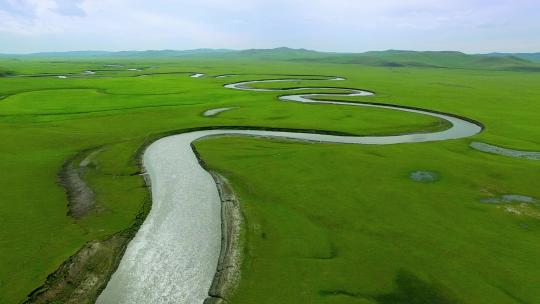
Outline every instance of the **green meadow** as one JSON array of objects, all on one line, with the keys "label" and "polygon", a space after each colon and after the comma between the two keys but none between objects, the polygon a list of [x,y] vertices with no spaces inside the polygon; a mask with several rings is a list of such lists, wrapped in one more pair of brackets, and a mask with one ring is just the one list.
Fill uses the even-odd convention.
[{"label": "green meadow", "polygon": [[[430,58],[425,65],[386,64],[389,57],[377,58],[385,64],[368,64],[339,59],[284,60],[280,58],[218,58],[156,58],[0,58],[0,249],[0,303],[19,303],[87,242],[104,239],[133,225],[148,199],[148,191],[141,176],[137,156],[142,146],[159,137],[198,128],[229,127],[254,127],[314,130],[360,135],[387,135],[444,130],[448,123],[431,117],[382,109],[280,102],[277,98],[283,92],[247,92],[223,88],[224,84],[245,80],[296,78],[288,75],[333,75],[347,78],[343,81],[316,80],[261,84],[257,87],[288,88],[304,86],[324,86],[367,89],[376,93],[373,97],[334,98],[348,101],[390,103],[462,115],[483,123],[486,130],[471,138],[441,142],[378,146],[310,143],[231,136],[199,140],[194,146],[210,169],[227,177],[239,198],[244,219],[241,279],[230,303],[536,303],[540,297],[537,281],[540,276],[540,205],[515,202],[492,204],[481,201],[507,194],[520,194],[540,200],[540,162],[482,153],[468,147],[475,140],[513,149],[540,151],[540,73],[516,58],[496,63],[452,58],[455,66],[439,67]],[[100,149],[83,176],[95,193],[96,204],[89,214],[78,219],[69,216],[66,194],[57,177],[64,163],[88,149]],[[437,172],[438,180],[428,183],[411,180],[410,173],[418,170]],[[238,107],[213,117],[203,117],[204,110],[225,107]],[[207,74],[201,78],[188,77],[195,72]],[[229,78],[214,78],[223,74],[240,74]],[[411,57],[403,57],[399,63],[410,62]],[[91,76],[82,73],[88,70],[97,72]],[[518,68],[505,68],[517,61]]]}]

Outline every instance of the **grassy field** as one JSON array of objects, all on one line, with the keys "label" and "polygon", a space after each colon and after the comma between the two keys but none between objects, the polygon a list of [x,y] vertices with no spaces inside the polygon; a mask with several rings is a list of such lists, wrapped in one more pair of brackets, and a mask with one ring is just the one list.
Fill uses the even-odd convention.
[{"label": "grassy field", "polygon": [[[126,58],[88,59],[33,59],[0,59],[0,71],[28,74],[71,75],[66,80],[50,75],[39,77],[0,77],[0,117],[1,155],[0,198],[0,299],[1,303],[16,303],[41,284],[50,273],[88,241],[101,239],[131,226],[148,196],[134,158],[141,144],[163,133],[191,128],[218,126],[251,126],[335,131],[361,135],[401,133],[445,128],[444,124],[433,118],[378,109],[295,104],[276,101],[279,93],[243,92],[225,89],[222,85],[232,81],[279,78],[276,74],[311,75],[337,75],[349,78],[342,82],[318,81],[283,83],[282,87],[318,85],[363,88],[376,92],[377,96],[354,99],[421,107],[462,115],[483,122],[487,129],[475,138],[439,143],[384,146],[359,146],[295,143],[246,138],[224,138],[201,141],[196,146],[211,168],[228,177],[240,197],[246,222],[244,234],[246,242],[242,279],[233,303],[534,303],[540,296],[534,284],[540,273],[536,255],[540,248],[540,212],[537,206],[510,205],[522,214],[507,213],[509,206],[480,203],[480,199],[503,194],[522,194],[540,199],[538,176],[540,169],[538,162],[489,155],[467,148],[472,139],[517,149],[540,150],[540,127],[535,122],[540,112],[539,73],[456,69],[366,67],[348,64],[277,62],[258,60],[132,59]],[[66,196],[56,177],[63,163],[81,150],[103,146],[85,177],[96,193],[97,205],[88,216],[78,220],[68,217]],[[439,173],[441,180],[428,184],[411,181],[408,177],[413,170],[431,170]],[[211,118],[201,116],[205,110],[220,107],[240,107]],[[234,78],[188,78],[193,71],[210,75],[243,74]],[[82,76],[84,70],[98,70],[96,75]]]},{"label": "grassy field", "polygon": [[[387,147],[344,145],[307,144],[240,138],[223,138],[200,142],[196,146],[212,169],[230,178],[239,196],[246,221],[246,237],[245,260],[240,287],[232,303],[534,303],[540,294],[534,282],[540,273],[535,259],[540,248],[540,209],[532,208],[517,216],[496,205],[481,203],[481,198],[508,193],[519,193],[540,197],[537,180],[540,165],[524,160],[503,159],[468,149],[466,141],[430,144],[395,145]],[[439,173],[440,180],[433,183],[420,183],[409,179],[409,173],[416,170],[429,170]]]}]

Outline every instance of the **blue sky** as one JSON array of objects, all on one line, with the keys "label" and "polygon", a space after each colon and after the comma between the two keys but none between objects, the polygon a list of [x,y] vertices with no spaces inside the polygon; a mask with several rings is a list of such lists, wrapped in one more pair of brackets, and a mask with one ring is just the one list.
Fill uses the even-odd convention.
[{"label": "blue sky", "polygon": [[371,50],[398,49],[429,50],[457,50],[470,53],[498,51],[513,52],[540,52],[540,0],[304,0],[103,0],[0,0],[0,53],[20,53],[44,51],[91,50],[118,50],[228,48],[236,49],[257,48],[270,48],[282,46],[330,51],[359,52]]}]

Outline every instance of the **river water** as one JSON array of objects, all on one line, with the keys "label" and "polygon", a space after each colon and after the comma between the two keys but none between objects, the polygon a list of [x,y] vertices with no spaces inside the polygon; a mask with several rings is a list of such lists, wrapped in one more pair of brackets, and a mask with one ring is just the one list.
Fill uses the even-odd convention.
[{"label": "river water", "polygon": [[[204,130],[169,136],[156,141],[147,148],[143,157],[144,167],[151,181],[152,201],[152,209],[142,226],[128,246],[119,266],[96,303],[102,304],[139,303],[166,304],[164,303],[202,303],[206,297],[216,270],[221,244],[221,203],[215,183],[211,175],[200,166],[191,146],[192,141],[210,136],[233,135],[267,137],[318,142],[353,144],[376,144],[380,145],[448,140],[472,136],[482,131],[482,127],[473,122],[450,115],[392,105],[380,105],[330,101],[313,100],[314,97],[349,96],[369,96],[374,94],[365,90],[347,89],[341,94],[292,94],[279,97],[281,101],[381,108],[432,116],[446,120],[452,124],[447,130],[428,133],[418,133],[389,136],[344,136],[308,133],[253,130]],[[255,89],[250,87],[259,83],[297,81],[301,79],[270,80],[242,82],[226,85],[230,89],[264,92],[283,91],[322,90],[336,90],[336,88]],[[327,80],[343,81],[343,78],[332,78]]]}]

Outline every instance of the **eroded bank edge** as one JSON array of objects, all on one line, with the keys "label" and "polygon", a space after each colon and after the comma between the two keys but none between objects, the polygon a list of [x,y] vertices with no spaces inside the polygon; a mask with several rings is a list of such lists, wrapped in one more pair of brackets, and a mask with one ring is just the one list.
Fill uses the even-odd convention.
[{"label": "eroded bank edge", "polygon": [[[47,276],[44,284],[33,290],[21,303],[26,304],[57,303],[75,304],[94,303],[105,288],[111,277],[118,267],[128,245],[143,223],[151,208],[151,190],[147,192],[140,210],[136,216],[132,225],[126,229],[113,234],[102,240],[93,240],[86,243],[79,250],[60,265],[54,272]],[[73,184],[64,182],[66,172],[73,166],[73,161],[78,159],[82,155],[87,155],[93,152],[97,148],[90,148],[82,150],[66,160],[59,173],[60,184],[66,189],[66,195],[68,202],[68,208],[73,203],[71,195],[79,190]],[[137,150],[131,160],[135,162],[142,168],[142,150],[151,143],[145,140],[142,147]],[[83,176],[76,172],[79,181],[85,183]],[[150,184],[145,175],[141,174],[145,180],[146,184],[150,190]],[[87,186],[90,192],[92,190]]]},{"label": "eroded bank edge", "polygon": [[96,206],[95,192],[87,185],[84,177],[91,164],[93,164],[93,158],[103,150],[103,146],[93,147],[94,148],[85,149],[65,161],[58,174],[58,184],[62,186],[65,190],[68,203],[68,215],[77,220],[82,218],[89,214]]},{"label": "eroded bank edge", "polygon": [[216,184],[221,202],[221,248],[215,275],[208,293],[208,297],[204,300],[204,304],[219,304],[228,303],[238,284],[241,276],[240,271],[242,260],[242,250],[241,231],[243,223],[242,214],[240,208],[240,203],[227,179],[223,176],[210,170],[196,149],[192,142],[191,147],[201,167],[211,174]]},{"label": "eroded bank edge", "polygon": [[[65,261],[53,272],[47,276],[44,283],[32,291],[20,303],[25,304],[58,303],[75,304],[91,304],[95,302],[120,264],[128,244],[134,237],[149,213],[152,205],[151,192],[151,181],[145,173],[142,159],[146,148],[159,139],[169,136],[203,130],[228,128],[233,129],[244,129],[253,127],[227,127],[219,126],[176,130],[152,134],[143,139],[142,143],[136,151],[130,161],[135,163],[140,169],[140,174],[143,178],[148,189],[141,208],[132,225],[126,229],[113,234],[102,240],[90,240]],[[231,248],[238,244],[238,238],[231,239],[230,235],[236,235],[240,228],[240,210],[236,208],[239,204],[231,205],[235,197],[225,179],[221,178],[219,184],[216,175],[212,174],[216,181],[222,202],[227,202],[223,205],[222,216],[225,220],[222,223],[222,231],[231,231],[222,235],[222,245],[223,259],[220,255],[220,265],[227,265],[226,261],[232,261],[230,255],[225,252],[232,252]],[[65,189],[68,208],[68,216],[72,215],[70,211],[70,206],[73,202],[72,195],[78,191],[72,182],[66,182],[66,175],[68,171],[73,170],[73,162],[103,147],[92,147],[81,150],[65,160],[58,173],[59,183]],[[227,278],[232,278],[231,267],[226,266],[217,268],[215,278],[222,282]],[[222,283],[218,285],[213,282],[211,294],[216,296],[225,294],[226,284]],[[86,183],[80,172],[71,172],[77,175],[78,182],[83,182],[89,191],[93,191]],[[230,225],[228,219],[234,218],[238,218],[238,224]],[[223,227],[227,223],[233,230]],[[302,130],[307,133],[313,130]]]}]

